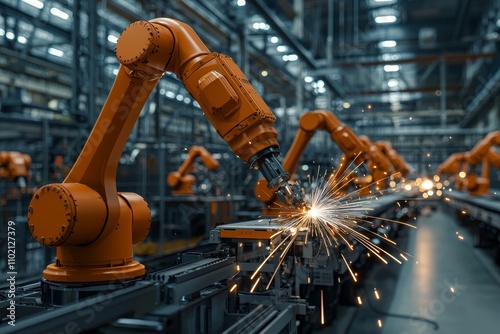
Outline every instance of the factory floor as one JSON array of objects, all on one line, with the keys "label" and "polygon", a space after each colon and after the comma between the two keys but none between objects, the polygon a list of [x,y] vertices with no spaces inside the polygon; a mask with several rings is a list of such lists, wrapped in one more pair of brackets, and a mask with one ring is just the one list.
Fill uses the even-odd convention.
[{"label": "factory floor", "polygon": [[[364,333],[398,334],[459,333],[496,333],[500,327],[500,267],[495,265],[492,250],[472,247],[472,237],[467,228],[459,223],[455,213],[441,202],[431,202],[420,205],[422,209],[415,224],[418,229],[411,229],[402,237],[398,239],[399,246],[413,256],[401,265],[394,263],[375,265],[365,279],[359,294],[362,300],[362,306],[339,306],[338,314],[332,326],[313,332],[318,333],[353,334]],[[378,291],[381,299],[375,299],[374,288]]]}]

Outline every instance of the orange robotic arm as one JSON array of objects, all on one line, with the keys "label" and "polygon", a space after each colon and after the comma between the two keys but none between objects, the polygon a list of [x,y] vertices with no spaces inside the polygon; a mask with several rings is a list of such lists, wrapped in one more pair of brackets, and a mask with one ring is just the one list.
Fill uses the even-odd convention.
[{"label": "orange robotic arm", "polygon": [[491,147],[495,145],[500,145],[500,131],[495,131],[488,134],[473,147],[469,152],[468,161],[471,166],[477,165],[482,162],[483,157],[487,155]]},{"label": "orange robotic arm", "polygon": [[174,72],[198,103],[221,137],[229,144],[233,151],[253,168],[258,168],[272,187],[277,187],[290,204],[304,203],[301,195],[287,183],[289,176],[278,161],[279,149],[276,132],[273,126],[275,117],[232,59],[224,55],[210,52],[192,29],[184,23],[169,18],[160,18],[149,21],[138,21],[128,26],[119,38],[116,48],[116,56],[121,64],[114,84],[95,125],[78,159],[63,183],[47,185],[39,189],[31,201],[28,216],[28,225],[34,238],[45,246],[57,246],[56,262],[48,266],[43,275],[47,280],[69,282],[92,282],[127,279],[144,275],[144,265],[132,260],[132,245],[143,240],[148,232],[150,221],[150,210],[146,202],[137,194],[118,194],[116,188],[116,171],[121,153],[143,106],[163,74],[168,71]]},{"label": "orange robotic arm", "polygon": [[468,168],[467,159],[469,152],[461,152],[459,153],[454,153],[449,156],[446,160],[439,165],[436,174],[440,176],[446,174],[454,175],[455,179],[455,188],[458,190],[462,190],[464,181],[463,182],[464,176],[459,175],[461,171],[465,173]]},{"label": "orange robotic arm", "polygon": [[390,142],[386,141],[377,141],[375,144],[389,160],[394,167],[394,169],[398,172],[399,176],[404,176],[411,172],[411,168],[407,164],[403,157],[393,148]]},{"label": "orange robotic arm", "polygon": [[494,166],[495,168],[500,169],[500,153],[495,150],[494,148],[490,148],[487,155],[487,158],[490,164]]},{"label": "orange robotic arm", "polygon": [[21,188],[25,188],[28,180],[30,176],[31,158],[28,154],[24,154],[16,151],[2,151],[0,154],[0,179],[6,179],[17,182]]},{"label": "orange robotic arm", "polygon": [[368,157],[368,161],[367,165],[373,177],[377,190],[379,190],[386,187],[388,177],[392,171],[392,164],[376,144],[375,144],[366,136],[362,135],[358,137],[365,144],[365,152],[367,152]]},{"label": "orange robotic arm", "polygon": [[449,156],[444,162],[439,165],[437,171],[437,175],[447,174],[454,175],[452,174],[457,174],[461,171],[463,171],[463,165],[467,160],[468,152],[463,152],[459,153],[454,153]]},{"label": "orange robotic arm", "polygon": [[[360,163],[364,160],[359,155],[363,145],[351,129],[343,124],[333,113],[323,110],[315,110],[302,115],[299,122],[299,128],[295,138],[288,152],[283,161],[283,166],[288,173],[293,174],[296,168],[302,154],[313,135],[319,130],[324,130],[329,132],[333,141],[337,144],[347,157],[351,159],[356,159]],[[265,179],[259,179],[254,190],[255,196],[261,201],[270,205],[276,201],[276,195],[273,191],[273,187],[269,188]]]},{"label": "orange robotic arm", "polygon": [[[465,185],[470,194],[475,195],[483,195],[488,193],[490,181],[489,178],[489,162],[488,156],[491,148],[495,145],[500,145],[500,131],[495,131],[488,134],[473,147],[469,152],[467,160],[470,169],[465,180]],[[482,169],[481,176],[477,175],[474,167],[480,164],[482,162]]]},{"label": "orange robotic arm", "polygon": [[191,187],[195,181],[195,177],[188,173],[197,157],[200,157],[206,167],[210,170],[217,170],[219,166],[218,161],[214,159],[212,155],[202,146],[193,146],[189,149],[188,156],[177,171],[169,173],[167,180],[169,186],[173,188],[172,194],[186,195],[193,194]]}]

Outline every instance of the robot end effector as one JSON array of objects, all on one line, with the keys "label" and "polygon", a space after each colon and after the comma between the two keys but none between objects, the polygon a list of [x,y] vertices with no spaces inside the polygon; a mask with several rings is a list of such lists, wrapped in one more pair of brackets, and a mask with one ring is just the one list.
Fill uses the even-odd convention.
[{"label": "robot end effector", "polygon": [[275,189],[280,201],[290,206],[293,206],[301,210],[310,208],[306,202],[301,188],[296,184],[292,184],[288,182],[290,179],[290,174],[283,168],[282,164],[278,161],[277,157],[279,154],[278,148],[274,147],[263,150],[248,161],[253,168],[258,168],[266,180],[268,185],[266,186],[270,189]]}]

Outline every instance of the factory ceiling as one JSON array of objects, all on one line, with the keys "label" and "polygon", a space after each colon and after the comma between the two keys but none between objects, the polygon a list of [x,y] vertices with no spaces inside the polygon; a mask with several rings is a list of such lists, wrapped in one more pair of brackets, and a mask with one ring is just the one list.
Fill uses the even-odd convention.
[{"label": "factory ceiling", "polygon": [[[395,129],[402,133],[410,126],[413,131],[427,127],[456,131],[469,125],[472,119],[493,103],[499,77],[497,52],[500,2],[492,0],[353,0],[279,0],[275,1],[253,0],[173,0],[161,2],[112,0],[87,2],[26,0],[1,0],[0,31],[0,70],[13,70],[52,80],[54,84],[70,85],[75,82],[102,78],[95,99],[107,91],[105,77],[112,77],[117,65],[112,51],[121,30],[131,21],[159,16],[168,16],[190,23],[211,50],[231,55],[249,77],[256,88],[278,114],[298,115],[307,110],[322,108],[335,111],[344,122],[357,128]],[[101,54],[98,61],[98,73],[92,76],[74,71],[88,70],[90,54],[97,51]],[[170,75],[163,87],[165,94],[187,94]],[[60,89],[49,86],[45,87],[63,100],[75,94],[75,88]],[[75,16],[79,21],[81,40],[74,36]],[[73,101],[66,106],[71,114],[81,101]],[[18,60],[13,50],[23,55],[23,61]],[[84,92],[84,102],[93,96]],[[92,52],[92,42],[98,46]],[[74,14],[81,11],[88,15]]]}]

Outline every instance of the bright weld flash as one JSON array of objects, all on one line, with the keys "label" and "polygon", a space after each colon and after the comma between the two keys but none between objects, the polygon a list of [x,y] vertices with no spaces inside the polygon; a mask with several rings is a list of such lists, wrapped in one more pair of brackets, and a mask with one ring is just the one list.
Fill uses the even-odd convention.
[{"label": "bright weld flash", "polygon": [[307,214],[310,218],[314,219],[318,218],[318,217],[320,213],[318,209],[313,207],[312,208],[308,210]]}]

